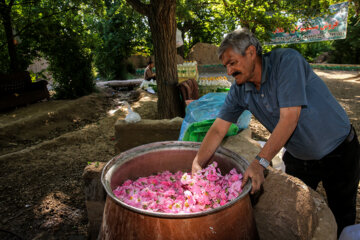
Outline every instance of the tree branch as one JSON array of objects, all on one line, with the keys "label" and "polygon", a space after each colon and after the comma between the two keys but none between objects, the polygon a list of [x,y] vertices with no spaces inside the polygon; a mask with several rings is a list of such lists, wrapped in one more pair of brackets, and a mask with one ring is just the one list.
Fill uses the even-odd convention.
[{"label": "tree branch", "polygon": [[23,6],[29,4],[34,4],[38,2],[35,1],[27,1],[29,2],[15,3],[14,2],[13,6],[18,5]]},{"label": "tree branch", "polygon": [[149,7],[148,5],[150,4],[145,4],[143,3],[139,0],[126,0],[126,2],[132,6],[136,11],[143,15],[147,16],[148,12],[145,10]]},{"label": "tree branch", "polygon": [[6,3],[5,0],[0,0],[0,9],[2,14],[4,10],[5,11],[6,8],[10,8],[9,7]]},{"label": "tree branch", "polygon": [[74,6],[74,7],[69,8],[62,11],[56,12],[45,16],[33,22],[28,23],[28,24],[18,31],[17,33],[14,37],[19,35],[28,28],[45,19],[50,18],[56,15],[61,14],[68,11],[78,9],[78,6]]}]

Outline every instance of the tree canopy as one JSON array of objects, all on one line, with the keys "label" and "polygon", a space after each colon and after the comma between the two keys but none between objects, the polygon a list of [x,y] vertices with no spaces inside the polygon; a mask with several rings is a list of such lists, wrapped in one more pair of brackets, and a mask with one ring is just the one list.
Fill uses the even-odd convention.
[{"label": "tree canopy", "polygon": [[[315,16],[326,12],[329,5],[337,2],[330,0],[304,1],[226,0],[113,0],[69,0],[65,1],[55,0],[0,0],[0,72],[6,73],[26,70],[28,66],[35,58],[42,57],[49,61],[59,97],[70,98],[81,96],[93,92],[94,82],[94,75],[102,79],[127,78],[134,69],[125,61],[129,56],[136,53],[148,56],[154,54],[157,62],[156,67],[160,74],[159,91],[161,108],[169,110],[166,106],[174,104],[176,92],[174,87],[177,81],[176,64],[168,64],[167,61],[175,61],[176,50],[174,41],[176,28],[181,30],[184,41],[184,47],[177,51],[185,57],[193,45],[199,42],[203,42],[219,45],[225,33],[235,30],[239,26],[249,28],[262,42],[269,38],[268,32],[279,26],[290,27],[295,19]],[[296,48],[310,60],[322,51],[331,51],[335,61],[343,63],[359,63],[359,1],[350,1],[348,36],[346,40],[309,44],[300,44],[289,46]],[[180,112],[171,110],[170,118]],[[180,107],[177,102],[175,108]]]}]

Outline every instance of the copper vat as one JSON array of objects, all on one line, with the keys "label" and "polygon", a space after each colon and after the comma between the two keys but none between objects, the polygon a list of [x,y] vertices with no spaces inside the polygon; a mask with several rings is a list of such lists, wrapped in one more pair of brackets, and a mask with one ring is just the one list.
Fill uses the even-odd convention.
[{"label": "copper vat", "polygon": [[[175,240],[210,239],[258,239],[258,237],[249,196],[251,185],[250,181],[246,184],[241,194],[234,200],[221,207],[198,213],[177,214],[165,213],[157,213],[132,207],[120,201],[111,191],[128,179],[136,179],[142,176],[146,176],[167,170],[174,172],[179,170],[191,172],[192,162],[201,143],[171,141],[167,142],[158,142],[140,146],[124,152],[110,160],[104,168],[102,173],[101,180],[107,195],[100,235],[100,239],[120,239],[129,240],[133,239],[148,240],[177,239]],[[227,173],[234,167],[243,174],[248,165],[247,161],[229,150],[219,147],[209,162],[217,161],[222,174]]]}]

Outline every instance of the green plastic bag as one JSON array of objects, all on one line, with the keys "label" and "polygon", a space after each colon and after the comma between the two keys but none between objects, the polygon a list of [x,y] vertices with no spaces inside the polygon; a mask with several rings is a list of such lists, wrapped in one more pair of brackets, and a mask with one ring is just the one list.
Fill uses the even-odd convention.
[{"label": "green plastic bag", "polygon": [[[202,142],[207,132],[215,120],[216,119],[212,119],[210,120],[206,120],[198,122],[191,123],[184,134],[183,141],[185,141]],[[239,129],[235,124],[231,124],[231,125],[226,135],[226,136],[230,136],[235,135],[238,133]]]}]

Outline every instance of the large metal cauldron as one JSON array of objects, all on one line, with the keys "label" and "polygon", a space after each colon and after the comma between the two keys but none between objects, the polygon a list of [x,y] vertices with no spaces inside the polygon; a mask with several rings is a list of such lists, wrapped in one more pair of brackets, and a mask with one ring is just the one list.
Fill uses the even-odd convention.
[{"label": "large metal cauldron", "polygon": [[[203,240],[214,239],[257,239],[258,237],[248,192],[250,191],[251,183],[246,184],[241,194],[236,199],[221,207],[198,213],[175,214],[167,213],[156,213],[130,206],[120,201],[113,193],[113,189],[128,179],[135,179],[167,170],[174,172],[179,170],[191,172],[192,162],[201,144],[190,142],[169,142],[153,143],[137,147],[122,153],[109,161],[102,172],[101,181],[107,192],[107,196],[100,235],[101,239],[122,239],[127,240],[136,239],[147,240],[166,239]],[[243,174],[249,163],[236,154],[220,146],[210,161],[217,161],[222,174],[226,174],[234,167]]]}]

